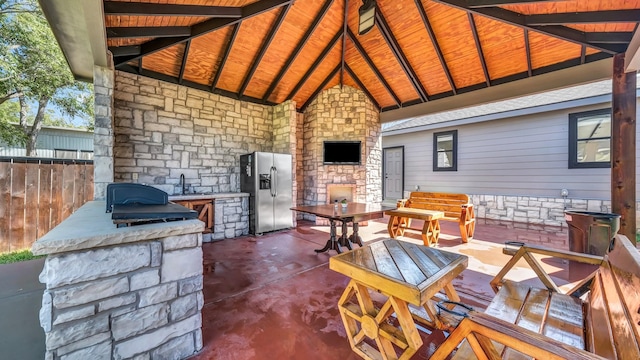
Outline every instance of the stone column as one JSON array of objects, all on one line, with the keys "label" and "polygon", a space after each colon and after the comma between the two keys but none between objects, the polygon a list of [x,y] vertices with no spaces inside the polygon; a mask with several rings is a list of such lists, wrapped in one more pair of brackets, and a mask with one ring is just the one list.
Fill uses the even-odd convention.
[{"label": "stone column", "polygon": [[112,66],[109,68],[94,66],[94,83],[95,103],[94,114],[95,118],[94,131],[94,199],[105,199],[106,186],[114,181],[114,166],[113,147],[114,143],[113,120],[113,113],[114,101],[113,97],[114,81],[114,71]]}]

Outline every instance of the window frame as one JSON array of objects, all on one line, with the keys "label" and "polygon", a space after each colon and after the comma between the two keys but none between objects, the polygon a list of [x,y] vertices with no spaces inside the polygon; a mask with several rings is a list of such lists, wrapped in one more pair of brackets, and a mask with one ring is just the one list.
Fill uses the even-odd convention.
[{"label": "window frame", "polygon": [[[452,130],[448,131],[440,132],[435,132],[433,135],[433,171],[457,171],[458,134],[458,130]],[[452,149],[452,162],[451,166],[447,167],[438,167],[438,155],[442,152],[438,150],[438,137],[452,135],[453,140]]]},{"label": "window frame", "polygon": [[[612,127],[612,113],[611,108],[604,108],[595,110],[573,113],[569,113],[569,126],[568,149],[568,168],[571,169],[596,168],[611,168],[611,156],[609,162],[577,162],[578,136],[578,120],[584,117],[599,115],[609,115],[611,119],[610,123]],[[609,138],[610,147],[611,149],[611,135]],[[604,138],[593,138],[596,139],[606,139]]]}]

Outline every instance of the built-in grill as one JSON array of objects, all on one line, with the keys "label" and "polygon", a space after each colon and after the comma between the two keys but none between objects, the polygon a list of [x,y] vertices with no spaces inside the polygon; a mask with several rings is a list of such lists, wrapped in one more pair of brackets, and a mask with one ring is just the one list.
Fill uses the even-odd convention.
[{"label": "built-in grill", "polygon": [[197,212],[189,209],[183,206],[168,201],[168,193],[153,187],[145,185],[132,183],[112,183],[107,186],[106,201],[106,212],[111,213],[113,222],[119,227],[129,225],[147,223],[172,221],[197,218]]}]

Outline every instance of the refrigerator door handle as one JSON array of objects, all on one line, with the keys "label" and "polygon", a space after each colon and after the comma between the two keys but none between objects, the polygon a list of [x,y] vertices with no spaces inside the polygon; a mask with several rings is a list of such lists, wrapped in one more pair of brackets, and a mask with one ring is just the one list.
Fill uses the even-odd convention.
[{"label": "refrigerator door handle", "polygon": [[273,195],[272,196],[276,197],[277,195],[277,174],[278,172],[276,166],[272,167],[273,172],[272,179],[272,186],[273,192],[272,190]]},{"label": "refrigerator door handle", "polygon": [[273,198],[274,197],[276,196],[275,191],[276,180],[275,177],[275,168],[273,165],[270,169],[271,184],[270,185],[270,194]]}]

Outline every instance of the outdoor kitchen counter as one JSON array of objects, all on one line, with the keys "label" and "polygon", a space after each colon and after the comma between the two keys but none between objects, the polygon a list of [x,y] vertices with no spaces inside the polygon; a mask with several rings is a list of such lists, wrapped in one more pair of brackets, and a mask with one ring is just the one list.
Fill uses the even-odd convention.
[{"label": "outdoor kitchen counter", "polygon": [[152,239],[202,232],[204,225],[202,221],[196,219],[139,225],[134,226],[117,228],[111,218],[111,214],[105,213],[106,205],[104,201],[89,201],[69,217],[33,244],[32,251],[35,255],[47,255],[100,247],[137,242]]}]

